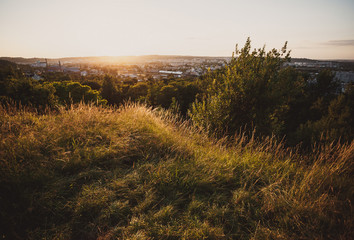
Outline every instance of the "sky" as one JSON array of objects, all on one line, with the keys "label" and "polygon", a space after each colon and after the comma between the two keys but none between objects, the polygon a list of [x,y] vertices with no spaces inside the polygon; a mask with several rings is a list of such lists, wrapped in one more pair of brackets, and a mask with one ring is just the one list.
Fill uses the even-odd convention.
[{"label": "sky", "polygon": [[0,0],[0,56],[17,57],[49,57],[47,58],[90,56],[128,56],[157,54],[162,55],[225,56],[231,56],[236,44],[242,47],[249,36],[254,49],[265,46],[268,50],[275,48],[280,49],[288,40],[288,47],[291,51],[291,57],[301,57],[315,59],[354,59],[354,0],[208,0]]}]

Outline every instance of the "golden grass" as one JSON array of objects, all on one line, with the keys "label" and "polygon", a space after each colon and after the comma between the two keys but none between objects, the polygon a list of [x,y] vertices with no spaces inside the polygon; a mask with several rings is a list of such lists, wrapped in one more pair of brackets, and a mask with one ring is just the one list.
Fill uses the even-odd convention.
[{"label": "golden grass", "polygon": [[25,238],[34,239],[354,239],[352,217],[354,144],[320,146],[311,154],[304,156],[290,149],[286,149],[272,138],[262,140],[248,139],[241,133],[232,140],[220,140],[212,139],[189,123],[180,120],[170,112],[149,108],[143,105],[129,103],[118,109],[80,104],[67,109],[61,108],[54,112],[39,114],[27,108],[0,107],[0,132],[1,136],[0,151],[1,231],[5,239]]}]

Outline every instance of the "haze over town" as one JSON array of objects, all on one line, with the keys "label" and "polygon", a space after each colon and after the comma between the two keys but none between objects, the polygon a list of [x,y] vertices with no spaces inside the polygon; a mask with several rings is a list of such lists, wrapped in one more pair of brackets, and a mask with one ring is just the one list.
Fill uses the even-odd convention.
[{"label": "haze over town", "polygon": [[272,0],[268,1],[252,0],[248,1],[230,0],[199,0],[189,1],[153,0],[149,1],[137,0],[74,0],[51,1],[37,0],[30,1],[20,0],[1,0],[0,5],[0,56],[13,57],[43,57],[50,58],[84,56],[122,56],[158,54],[163,55],[224,56],[231,56],[236,43],[243,45],[247,37],[251,38],[253,47],[262,47],[265,43],[268,48],[281,48],[286,41],[290,42],[288,48],[292,50],[292,57],[319,59],[354,59],[354,2],[350,0],[312,0],[288,1]]}]

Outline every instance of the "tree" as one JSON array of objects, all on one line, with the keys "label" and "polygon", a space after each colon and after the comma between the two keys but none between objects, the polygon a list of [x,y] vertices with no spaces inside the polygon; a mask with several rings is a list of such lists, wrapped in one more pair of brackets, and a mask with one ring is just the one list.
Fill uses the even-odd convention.
[{"label": "tree", "polygon": [[305,123],[300,125],[296,133],[298,142],[303,142],[305,146],[310,146],[312,143],[320,141],[328,143],[339,140],[343,142],[351,142],[354,138],[354,85],[348,84],[346,91],[342,94],[338,95],[327,105],[326,114],[321,117],[320,119],[311,121],[310,120]]},{"label": "tree", "polygon": [[194,102],[192,107],[189,112],[189,115],[196,124],[220,135],[227,133],[232,134],[237,131],[242,127],[251,131],[255,126],[258,132],[268,135],[273,132],[272,123],[277,112],[281,108],[283,112],[286,104],[286,98],[279,99],[275,92],[276,86],[282,82],[279,76],[280,71],[284,63],[290,59],[290,53],[287,49],[287,43],[280,51],[273,49],[267,53],[264,46],[262,49],[254,49],[251,53],[251,42],[249,37],[241,50],[236,49],[231,61],[223,70],[215,73],[209,73],[200,83],[205,90],[203,94]]},{"label": "tree", "polygon": [[157,104],[165,108],[169,108],[172,102],[172,98],[176,98],[178,90],[175,86],[169,84],[164,86],[160,89],[160,90],[157,96]]},{"label": "tree", "polygon": [[340,84],[335,80],[334,75],[330,69],[326,69],[321,71],[318,75],[314,84],[309,84],[309,91],[310,93],[309,100],[311,103],[310,120],[315,121],[320,119],[328,113],[328,107],[331,101],[338,95],[338,91],[340,86]]},{"label": "tree", "polygon": [[59,103],[64,104],[68,104],[82,102],[80,101],[87,102],[94,102],[100,104],[105,104],[107,100],[102,100],[102,99],[98,91],[94,90],[92,90],[89,86],[83,85],[77,82],[66,81],[62,82],[54,82],[50,84],[55,87],[55,95],[58,97]]},{"label": "tree", "polygon": [[132,100],[141,100],[145,98],[148,92],[148,88],[149,88],[148,84],[144,82],[139,82],[133,86],[129,88],[127,95],[129,96],[126,96]]},{"label": "tree", "polygon": [[105,75],[104,80],[102,86],[101,94],[103,98],[107,100],[109,104],[117,104],[121,103],[122,99],[121,93],[118,90],[116,86],[113,81],[113,79],[111,76]]}]

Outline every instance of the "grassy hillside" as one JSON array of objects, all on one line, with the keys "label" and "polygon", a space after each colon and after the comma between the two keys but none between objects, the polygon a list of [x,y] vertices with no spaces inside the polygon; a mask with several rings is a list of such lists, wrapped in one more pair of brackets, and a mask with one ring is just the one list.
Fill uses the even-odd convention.
[{"label": "grassy hillside", "polygon": [[177,120],[169,113],[131,104],[119,109],[111,109],[82,105],[41,115],[29,110],[4,107],[0,108],[0,234],[5,239],[354,239],[353,228],[353,168],[354,144],[319,147],[310,156],[302,156],[285,149],[271,138],[260,142],[237,135],[232,142],[215,141],[187,124]]}]

